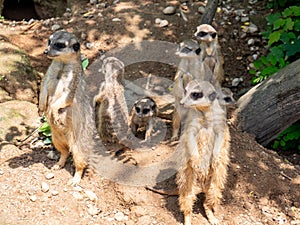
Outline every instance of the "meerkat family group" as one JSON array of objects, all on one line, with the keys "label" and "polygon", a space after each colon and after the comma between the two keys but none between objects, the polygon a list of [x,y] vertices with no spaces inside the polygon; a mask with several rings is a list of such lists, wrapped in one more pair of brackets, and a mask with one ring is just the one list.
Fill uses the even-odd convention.
[{"label": "meerkat family group", "polygon": [[[229,161],[229,143],[230,137],[226,117],[226,106],[234,101],[230,90],[220,87],[223,80],[223,60],[216,31],[211,25],[201,24],[194,35],[197,40],[189,40],[181,43],[177,53],[180,58],[180,63],[174,81],[175,110],[173,117],[173,132],[171,140],[179,140],[178,148],[182,153],[182,165],[177,174],[176,181],[178,186],[179,204],[184,214],[184,225],[191,225],[191,218],[193,205],[198,193],[204,192],[206,196],[204,208],[209,222],[215,225],[219,224],[214,214],[215,208],[219,203],[226,180],[227,168]],[[42,82],[39,101],[39,112],[47,117],[52,133],[52,140],[55,147],[61,154],[60,158],[54,169],[63,167],[70,153],[73,157],[76,171],[71,183],[75,185],[79,184],[83,171],[88,163],[88,154],[84,148],[85,140],[76,128],[86,129],[93,119],[89,113],[93,111],[96,115],[94,121],[97,132],[102,141],[130,145],[131,136],[136,136],[138,129],[145,128],[145,141],[151,138],[157,112],[157,105],[153,99],[146,96],[136,101],[132,108],[128,111],[124,93],[124,64],[119,60],[113,57],[109,57],[103,60],[101,71],[105,79],[99,86],[99,91],[94,97],[92,106],[87,100],[74,98],[80,82],[85,80],[80,58],[80,44],[74,35],[65,31],[57,31],[50,37],[46,54],[52,61]],[[83,127],[79,125],[77,121],[87,117],[87,124]],[[74,104],[87,109],[76,111],[76,119],[74,115]],[[85,135],[92,135],[92,131],[86,131]]]}]

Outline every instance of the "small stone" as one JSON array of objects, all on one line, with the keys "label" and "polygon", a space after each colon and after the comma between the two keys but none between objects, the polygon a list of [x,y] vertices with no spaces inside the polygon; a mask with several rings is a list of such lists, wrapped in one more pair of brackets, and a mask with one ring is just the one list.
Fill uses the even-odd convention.
[{"label": "small stone", "polygon": [[100,210],[96,207],[92,205],[90,205],[88,209],[88,213],[92,216],[98,215],[100,212]]},{"label": "small stone", "polygon": [[0,168],[0,175],[3,175],[4,173]]},{"label": "small stone", "polygon": [[246,10],[242,9],[237,9],[239,10],[235,10],[234,13],[238,16],[244,16],[244,11]]},{"label": "small stone", "polygon": [[202,14],[205,12],[205,7],[204,6],[200,6],[198,9],[198,12]]},{"label": "small stone", "polygon": [[245,16],[247,17],[242,17],[241,20],[241,22],[245,22],[249,21],[249,17]]},{"label": "small stone", "polygon": [[78,192],[73,192],[73,194],[72,194],[74,198],[78,200],[82,200],[83,198],[82,194],[81,194]]},{"label": "small stone", "polygon": [[257,0],[250,0],[248,1],[250,5],[251,4],[252,5],[257,3],[259,1]]},{"label": "small stone", "polygon": [[51,30],[53,31],[57,31],[56,30],[60,29],[60,25],[56,24],[55,24],[51,26]]},{"label": "small stone", "polygon": [[253,45],[255,41],[253,40],[255,39],[249,39],[247,43],[249,45]]},{"label": "small stone", "polygon": [[253,54],[252,57],[254,60],[257,60],[258,56],[258,54]]},{"label": "small stone", "polygon": [[48,180],[53,179],[54,178],[54,174],[53,173],[50,173],[46,174],[45,178]]},{"label": "small stone", "polygon": [[171,15],[175,13],[176,12],[176,8],[173,6],[170,6],[166,7],[163,11],[163,13],[166,15]]},{"label": "small stone", "polygon": [[54,152],[55,151],[51,151],[47,154],[47,158],[52,159],[50,160],[55,160],[57,158]]},{"label": "small stone", "polygon": [[31,197],[30,195],[30,200],[33,202],[35,202],[37,199],[36,195],[32,195]]},{"label": "small stone", "polygon": [[120,221],[124,220],[125,216],[124,213],[120,212],[118,212],[114,215],[114,219],[118,221]]},{"label": "small stone", "polygon": [[241,56],[236,57],[237,60],[242,60],[244,58]]},{"label": "small stone", "polygon": [[244,207],[245,209],[250,210],[253,208],[253,204],[252,204],[249,202],[245,202]]},{"label": "small stone", "polygon": [[42,192],[46,193],[47,192],[48,192],[50,188],[48,184],[46,182],[42,182],[41,184],[41,188]]},{"label": "small stone", "polygon": [[254,33],[258,31],[258,28],[255,24],[251,23],[250,24],[248,28],[248,30],[250,33]]},{"label": "small stone", "polygon": [[160,24],[159,22],[159,27],[164,27],[168,26],[169,22],[166,20],[161,20]]},{"label": "small stone", "polygon": [[60,193],[58,191],[54,190],[51,192],[52,196],[56,196]]},{"label": "small stone", "polygon": [[243,81],[243,78],[234,78],[232,81],[232,86],[235,87],[239,85],[239,83]]},{"label": "small stone", "polygon": [[121,19],[119,18],[113,18],[112,21],[115,22],[121,22]]},{"label": "small stone", "polygon": [[83,188],[82,190],[82,187],[78,186],[74,186],[73,189],[78,192],[82,192]]},{"label": "small stone", "polygon": [[90,200],[95,202],[96,200],[97,202],[98,197],[97,196],[93,191],[89,190],[85,190],[85,193],[86,195]]},{"label": "small stone", "polygon": [[161,23],[162,20],[160,18],[156,18],[155,21],[156,25],[157,24]]}]

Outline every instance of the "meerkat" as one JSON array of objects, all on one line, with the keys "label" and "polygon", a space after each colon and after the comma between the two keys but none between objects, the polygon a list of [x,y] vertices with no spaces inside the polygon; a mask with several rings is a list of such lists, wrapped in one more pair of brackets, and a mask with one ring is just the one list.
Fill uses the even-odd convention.
[{"label": "meerkat", "polygon": [[151,136],[155,123],[155,118],[157,114],[157,106],[155,102],[152,98],[148,97],[143,97],[135,102],[131,110],[129,118],[129,125],[133,134],[136,135],[138,129],[141,128],[146,128],[145,135],[145,140],[148,140]]},{"label": "meerkat", "polygon": [[99,89],[99,93],[94,97],[94,101],[96,106],[96,110],[97,118],[96,124],[99,135],[102,141],[106,142],[115,143],[120,143],[126,139],[129,128],[128,125],[128,119],[129,117],[127,105],[125,100],[123,83],[124,65],[121,61],[114,57],[108,57],[103,60],[102,68],[102,72],[105,77],[105,81],[101,85]]},{"label": "meerkat", "polygon": [[211,25],[207,24],[200,24],[202,25],[198,26],[196,31],[194,35],[198,40],[200,43],[200,50],[201,48],[200,55],[201,61],[202,61],[208,65],[208,66],[212,71],[217,81],[221,84],[222,84],[224,77],[224,73],[223,68],[224,60],[221,52],[221,48],[218,42],[218,37],[217,32]]},{"label": "meerkat", "polygon": [[217,99],[218,94],[212,84],[206,81],[193,80],[185,87],[186,93],[180,102],[184,107],[188,109],[183,133],[180,138],[178,148],[182,149],[182,166],[179,170],[176,176],[177,190],[164,191],[146,187],[149,189],[160,194],[175,195],[179,195],[179,205],[184,214],[184,225],[191,225],[191,218],[193,206],[197,194],[203,192],[206,197],[204,203],[204,207],[209,223],[215,225],[220,224],[214,214],[215,207],[219,205],[226,180],[227,174],[227,169],[229,162],[230,135],[228,126],[226,122],[226,112]]},{"label": "meerkat", "polygon": [[[73,185],[79,184],[84,170],[87,165],[87,160],[82,148],[84,140],[80,140],[80,137],[75,137],[74,130],[74,126],[79,122],[73,119],[73,106],[75,94],[81,81],[84,82],[84,76],[80,56],[80,44],[77,38],[72,34],[65,31],[58,31],[51,35],[48,42],[48,46],[45,53],[52,61],[42,82],[39,99],[39,105],[38,107],[40,115],[44,114],[51,128],[52,136],[52,141],[55,147],[61,153],[59,161],[52,169],[60,169],[64,166],[71,151],[73,157],[76,171],[71,183]],[[89,103],[81,102],[82,106],[88,112]],[[78,116],[85,116],[86,115],[76,115]]]}]

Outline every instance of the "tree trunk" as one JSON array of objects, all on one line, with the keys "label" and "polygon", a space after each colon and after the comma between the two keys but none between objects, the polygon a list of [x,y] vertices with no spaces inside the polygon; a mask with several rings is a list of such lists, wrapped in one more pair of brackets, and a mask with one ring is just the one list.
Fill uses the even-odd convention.
[{"label": "tree trunk", "polygon": [[218,4],[219,1],[217,0],[209,0],[207,3],[204,14],[202,15],[201,19],[200,24],[212,24],[212,22],[216,12]]},{"label": "tree trunk", "polygon": [[299,59],[281,70],[263,82],[257,85],[250,90],[238,100],[237,107],[238,107],[235,112],[235,122],[238,128],[242,130],[255,135],[257,141],[263,145],[267,145],[269,143],[281,132],[295,122],[300,119],[300,61]]}]

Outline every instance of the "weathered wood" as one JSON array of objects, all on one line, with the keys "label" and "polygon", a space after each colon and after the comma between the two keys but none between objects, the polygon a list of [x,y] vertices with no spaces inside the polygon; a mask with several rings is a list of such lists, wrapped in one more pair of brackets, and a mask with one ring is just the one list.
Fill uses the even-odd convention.
[{"label": "weathered wood", "polygon": [[237,104],[238,108],[235,112],[235,122],[238,128],[242,130],[255,135],[257,141],[263,145],[267,145],[269,143],[281,132],[295,122],[300,119],[300,60],[298,60],[278,72],[268,79],[252,88],[238,100]]},{"label": "weathered wood", "polygon": [[207,3],[206,8],[205,6],[205,11],[201,18],[200,24],[212,24],[213,19],[215,15],[219,1],[217,0],[209,0]]}]

